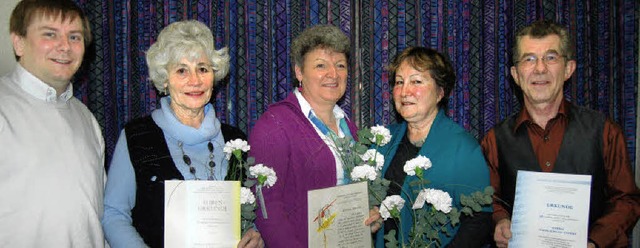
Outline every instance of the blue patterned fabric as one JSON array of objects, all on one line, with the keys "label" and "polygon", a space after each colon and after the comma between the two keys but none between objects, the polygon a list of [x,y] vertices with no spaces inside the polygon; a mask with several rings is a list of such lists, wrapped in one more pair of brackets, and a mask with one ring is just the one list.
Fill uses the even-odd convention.
[{"label": "blue patterned fabric", "polygon": [[568,99],[580,105],[599,110],[613,118],[624,129],[631,158],[635,158],[637,114],[638,50],[638,19],[640,4],[637,0],[561,0],[542,1],[534,0],[444,1],[440,0],[394,1],[374,0],[276,1],[236,0],[128,0],[106,1],[76,0],[89,16],[95,40],[88,51],[85,65],[75,79],[75,95],[89,106],[103,128],[109,158],[120,130],[128,120],[148,114],[158,105],[159,97],[148,78],[144,55],[163,27],[176,20],[197,19],[209,25],[213,31],[217,48],[228,47],[231,55],[231,70],[228,78],[217,84],[213,102],[220,121],[239,127],[248,134],[257,119],[269,105],[285,98],[292,89],[293,76],[291,62],[288,56],[291,40],[307,26],[320,23],[328,23],[338,26],[352,38],[349,85],[341,106],[360,127],[393,123],[396,117],[391,100],[389,74],[384,68],[394,56],[408,46],[421,45],[438,49],[450,55],[457,74],[457,83],[450,98],[448,115],[478,139],[499,121],[520,108],[509,72],[514,33],[517,29],[539,18],[555,20],[568,28],[576,43],[577,70],[566,84],[565,93]]}]

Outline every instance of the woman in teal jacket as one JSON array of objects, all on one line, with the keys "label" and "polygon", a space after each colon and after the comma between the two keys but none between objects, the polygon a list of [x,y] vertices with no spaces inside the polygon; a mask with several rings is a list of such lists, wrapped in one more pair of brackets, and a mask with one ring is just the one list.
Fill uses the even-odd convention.
[{"label": "woman in teal jacket", "polygon": [[[385,163],[381,174],[392,182],[386,195],[401,195],[406,201],[405,206],[401,211],[401,223],[405,240],[413,224],[410,202],[415,201],[417,195],[413,191],[420,186],[410,187],[412,181],[420,180],[415,176],[408,176],[403,169],[405,162],[421,155],[431,159],[432,167],[425,171],[424,178],[431,182],[425,187],[443,190],[452,197],[452,206],[460,208],[460,194],[470,195],[472,192],[479,191],[490,185],[488,168],[477,140],[445,115],[449,95],[455,84],[455,73],[446,57],[434,50],[422,47],[411,47],[402,52],[389,67],[393,80],[393,99],[397,112],[405,120],[389,126],[392,138],[388,144],[379,148],[379,152],[385,156]],[[479,213],[475,213],[473,217],[461,216],[461,223],[455,227],[448,226],[451,236],[440,235],[441,247],[479,247],[491,241],[491,209],[490,204]],[[399,230],[391,217],[385,221],[376,238],[376,247],[384,247],[384,236],[391,230]]]}]

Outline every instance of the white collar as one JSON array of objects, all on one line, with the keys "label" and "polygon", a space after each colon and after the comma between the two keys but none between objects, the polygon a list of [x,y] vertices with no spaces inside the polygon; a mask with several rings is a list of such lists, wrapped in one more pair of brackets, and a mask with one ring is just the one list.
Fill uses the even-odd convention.
[{"label": "white collar", "polygon": [[16,64],[16,68],[11,76],[12,80],[22,89],[26,92],[38,99],[51,103],[61,102],[65,102],[69,100],[73,95],[73,87],[70,82],[66,90],[58,97],[55,89],[38,78],[32,74],[24,68],[19,64]]},{"label": "white collar", "polygon": [[[293,91],[300,105],[302,111],[304,115],[308,118],[310,112],[313,110],[311,106],[308,101],[304,98],[299,90],[300,89],[296,87]],[[333,109],[333,113],[336,120],[339,120],[345,117],[345,112],[336,104]]]}]

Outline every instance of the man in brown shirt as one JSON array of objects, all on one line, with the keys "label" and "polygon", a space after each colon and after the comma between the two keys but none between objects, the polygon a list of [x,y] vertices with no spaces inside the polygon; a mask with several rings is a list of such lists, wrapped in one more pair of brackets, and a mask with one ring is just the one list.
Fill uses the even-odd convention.
[{"label": "man in brown shirt", "polygon": [[628,247],[627,231],[636,223],[640,214],[640,194],[632,176],[629,159],[622,130],[612,121],[600,113],[574,105],[563,98],[563,86],[565,81],[570,78],[576,67],[576,62],[573,58],[574,53],[567,30],[554,23],[546,21],[537,21],[517,32],[513,56],[514,64],[511,68],[511,74],[523,93],[524,107],[518,114],[513,115],[489,131],[483,139],[481,145],[489,166],[491,183],[495,190],[496,199],[493,204],[494,210],[493,217],[495,225],[494,239],[498,247],[507,247],[511,235],[510,222],[515,190],[515,179],[518,170],[522,170],[592,175],[589,221],[588,247]]}]

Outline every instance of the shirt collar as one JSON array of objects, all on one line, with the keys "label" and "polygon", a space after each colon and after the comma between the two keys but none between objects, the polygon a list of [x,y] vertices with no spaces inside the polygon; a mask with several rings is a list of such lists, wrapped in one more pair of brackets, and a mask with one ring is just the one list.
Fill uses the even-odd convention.
[{"label": "shirt collar", "polygon": [[[519,114],[516,120],[516,124],[514,126],[513,131],[514,133],[524,124],[528,124],[526,125],[533,123],[533,120],[530,115],[526,109],[526,107],[522,107],[524,108]],[[559,107],[557,115],[553,118],[551,119],[559,118],[563,118],[567,116],[568,106],[569,102],[565,99],[563,99]]]},{"label": "shirt collar", "polygon": [[[309,116],[309,114],[312,110],[312,109],[308,101],[304,98],[299,90],[299,88],[294,88],[294,93],[300,105],[302,111],[305,116]],[[333,109],[333,113],[336,119],[339,120],[345,117],[345,112],[336,104]]]},{"label": "shirt collar", "polygon": [[69,100],[73,95],[73,87],[70,82],[66,89],[58,98],[55,89],[41,80],[39,79],[24,68],[18,63],[16,65],[16,69],[12,77],[14,82],[18,84],[19,87],[31,95],[46,102],[52,103],[61,102],[65,102]]}]

